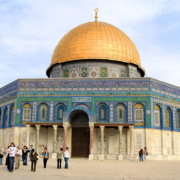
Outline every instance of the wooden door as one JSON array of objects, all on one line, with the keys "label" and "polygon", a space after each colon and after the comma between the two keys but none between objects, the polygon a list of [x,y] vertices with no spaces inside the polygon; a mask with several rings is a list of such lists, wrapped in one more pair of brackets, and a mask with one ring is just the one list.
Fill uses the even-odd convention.
[{"label": "wooden door", "polygon": [[89,141],[90,133],[89,128],[72,128],[72,157],[83,157],[87,158],[89,155]]}]

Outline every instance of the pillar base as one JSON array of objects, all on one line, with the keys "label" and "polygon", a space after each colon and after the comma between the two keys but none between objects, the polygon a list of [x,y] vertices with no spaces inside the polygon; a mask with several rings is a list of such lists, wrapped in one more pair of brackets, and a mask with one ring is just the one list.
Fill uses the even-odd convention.
[{"label": "pillar base", "polygon": [[121,155],[119,155],[118,158],[118,160],[123,160],[123,156]]},{"label": "pillar base", "polygon": [[57,158],[57,154],[56,153],[52,153],[52,159],[56,159]]},{"label": "pillar base", "polygon": [[104,155],[100,155],[100,160],[103,161],[104,159]]},{"label": "pillar base", "polygon": [[93,160],[93,154],[90,154],[89,156],[89,160]]}]

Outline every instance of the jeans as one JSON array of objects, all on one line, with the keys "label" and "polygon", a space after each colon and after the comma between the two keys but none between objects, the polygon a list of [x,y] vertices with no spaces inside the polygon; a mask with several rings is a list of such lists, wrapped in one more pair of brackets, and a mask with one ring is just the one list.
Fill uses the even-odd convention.
[{"label": "jeans", "polygon": [[64,158],[65,162],[65,168],[68,169],[68,159],[70,158]]},{"label": "jeans", "polygon": [[27,156],[26,155],[22,155],[23,163],[23,165],[27,165]]},{"label": "jeans", "polygon": [[59,169],[60,168],[61,170],[61,163],[62,159],[57,159],[57,169]]},{"label": "jeans", "polygon": [[9,171],[13,171],[14,158],[15,157],[9,157]]},{"label": "jeans", "polygon": [[142,160],[143,162],[143,155],[139,155],[140,161]]},{"label": "jeans", "polygon": [[0,164],[4,163],[3,162],[3,158],[0,158]]}]

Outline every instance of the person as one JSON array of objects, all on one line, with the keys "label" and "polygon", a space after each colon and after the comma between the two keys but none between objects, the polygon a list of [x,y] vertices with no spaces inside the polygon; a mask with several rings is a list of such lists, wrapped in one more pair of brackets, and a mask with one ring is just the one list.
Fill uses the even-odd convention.
[{"label": "person", "polygon": [[66,147],[66,149],[64,153],[65,167],[65,169],[68,169],[68,162],[69,156],[68,147]]},{"label": "person", "polygon": [[47,161],[49,157],[49,151],[48,153],[46,146],[44,149],[44,152],[42,153],[43,157],[44,168],[46,168]]},{"label": "person", "polygon": [[143,153],[144,157],[144,161],[146,162],[147,150],[145,146],[144,149]]},{"label": "person", "polygon": [[33,145],[30,145],[30,153],[29,158],[30,156],[30,161],[31,161],[31,157],[30,154],[31,156],[31,152],[33,148]]},{"label": "person", "polygon": [[6,159],[5,164],[7,167],[8,170],[9,168],[9,163],[10,165],[9,158],[9,150],[10,146],[8,146],[8,148],[6,150]]},{"label": "person", "polygon": [[31,149],[30,157],[31,163],[31,171],[35,171],[34,172],[36,171],[36,166],[37,158],[38,154],[36,153],[34,149]]},{"label": "person", "polygon": [[8,150],[9,158],[9,171],[12,172],[13,172],[14,162],[15,157],[16,147],[14,147],[14,143],[12,141],[10,148],[8,149],[9,151]]},{"label": "person", "polygon": [[143,162],[143,151],[142,148],[139,152],[139,160],[141,161],[142,160]]},{"label": "person", "polygon": [[22,151],[20,146],[18,146],[18,150],[17,148],[15,155],[16,156],[15,161],[15,169],[19,169],[20,165],[21,158],[22,154]]},{"label": "person", "polygon": [[27,154],[31,151],[28,150],[27,146],[24,146],[22,150],[22,153],[23,165],[27,165]]},{"label": "person", "polygon": [[60,168],[61,169],[62,155],[63,157],[63,148],[61,148],[60,151],[57,152],[57,169],[59,169]]},{"label": "person", "polygon": [[3,157],[5,152],[4,151],[3,145],[0,149],[0,165],[3,165]]}]

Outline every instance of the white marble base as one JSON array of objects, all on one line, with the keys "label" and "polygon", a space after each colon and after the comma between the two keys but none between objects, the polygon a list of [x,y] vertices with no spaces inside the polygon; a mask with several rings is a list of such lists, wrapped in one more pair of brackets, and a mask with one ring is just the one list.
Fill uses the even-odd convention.
[{"label": "white marble base", "polygon": [[123,160],[123,158],[122,154],[118,156],[118,160]]},{"label": "white marble base", "polygon": [[100,160],[103,161],[104,159],[104,155],[100,155]]},{"label": "white marble base", "polygon": [[93,154],[90,154],[89,156],[89,160],[93,160],[94,158],[93,159]]},{"label": "white marble base", "polygon": [[57,158],[57,154],[56,153],[52,153],[52,159],[56,159]]}]

